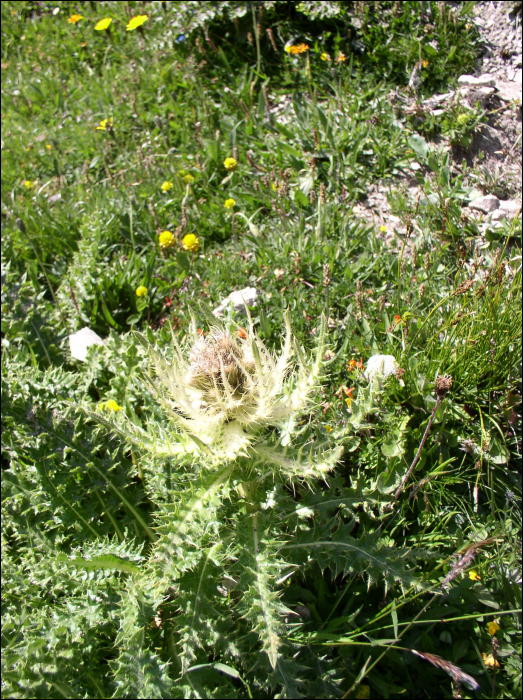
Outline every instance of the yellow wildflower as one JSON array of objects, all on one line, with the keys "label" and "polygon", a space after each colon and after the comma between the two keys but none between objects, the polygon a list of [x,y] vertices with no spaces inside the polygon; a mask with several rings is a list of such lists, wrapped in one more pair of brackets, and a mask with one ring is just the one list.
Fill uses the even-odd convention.
[{"label": "yellow wildflower", "polygon": [[346,61],[346,57],[344,53],[343,52],[339,52],[336,58],[336,61],[338,64]]},{"label": "yellow wildflower", "polygon": [[159,234],[159,244],[161,248],[169,248],[175,246],[175,239],[174,235],[170,232],[166,230]]},{"label": "yellow wildflower", "polygon": [[70,16],[67,21],[71,24],[76,24],[79,20],[83,19],[83,16],[78,14],[74,14]]},{"label": "yellow wildflower", "polygon": [[328,433],[332,432],[333,428],[331,427],[333,426],[327,425],[325,427],[326,432]]},{"label": "yellow wildflower", "polygon": [[468,576],[469,574],[469,577],[472,581],[481,580],[481,577],[476,570],[470,570]]},{"label": "yellow wildflower", "polygon": [[496,621],[493,621],[488,623],[488,631],[491,636],[492,636],[496,635],[497,631],[501,629],[499,625]]},{"label": "yellow wildflower", "polygon": [[50,144],[46,144],[46,146],[45,146],[47,150],[51,150],[52,149],[52,145]]},{"label": "yellow wildflower", "polygon": [[329,55],[325,52],[323,52],[320,56],[321,60],[326,61],[330,61],[331,59]]},{"label": "yellow wildflower", "polygon": [[499,662],[496,659],[493,654],[490,654],[482,653],[482,657],[484,664],[487,668],[499,668],[500,666]]},{"label": "yellow wildflower", "polygon": [[386,226],[382,225],[380,227],[380,231],[384,233],[384,232],[388,231],[387,230]]},{"label": "yellow wildflower", "polygon": [[187,250],[193,253],[197,252],[200,247],[200,243],[198,239],[195,234],[186,234],[183,239],[183,247]]},{"label": "yellow wildflower", "polygon": [[194,180],[194,176],[193,176],[190,174],[186,174],[183,179],[186,184],[191,184]]},{"label": "yellow wildflower", "polygon": [[224,161],[224,165],[227,171],[234,171],[237,167],[237,162],[235,158],[231,157],[227,157]]},{"label": "yellow wildflower", "polygon": [[169,190],[174,186],[172,182],[168,181],[165,181],[161,186],[161,188],[163,192],[167,192]]},{"label": "yellow wildflower", "polygon": [[139,297],[144,297],[147,293],[147,289],[145,286],[141,285],[136,289],[136,296]]},{"label": "yellow wildflower", "polygon": [[288,52],[292,55],[300,54],[306,52],[309,48],[308,44],[302,43],[301,44],[290,46]]},{"label": "yellow wildflower", "polygon": [[100,124],[95,128],[98,130],[103,130],[107,131],[111,129],[112,129],[113,123],[113,119],[112,117],[110,118],[101,120]]},{"label": "yellow wildflower", "polygon": [[119,406],[115,400],[111,399],[110,399],[106,402],[102,402],[98,405],[97,410],[102,411],[105,409],[115,412],[117,412],[124,409]]},{"label": "yellow wildflower", "polygon": [[236,201],[232,198],[228,198],[230,199],[225,200],[224,204],[225,208],[230,209],[234,207],[236,203]]},{"label": "yellow wildflower", "polygon": [[34,182],[29,180],[25,180],[23,183],[23,184],[27,189],[31,189],[34,185],[35,184]]},{"label": "yellow wildflower", "polygon": [[148,15],[137,15],[132,18],[127,25],[126,28],[127,31],[131,31],[139,27],[145,23],[148,19]]},{"label": "yellow wildflower", "polygon": [[425,59],[423,61],[422,59],[422,64],[423,68],[425,68],[429,65],[429,61]]},{"label": "yellow wildflower", "polygon": [[98,31],[102,31],[108,28],[112,22],[112,18],[105,18],[101,20],[95,25],[94,29]]},{"label": "yellow wildflower", "polygon": [[349,388],[351,389],[344,388],[345,394],[346,392],[347,398],[345,399],[347,406],[347,407],[350,411],[351,404],[354,397],[353,392],[355,391],[355,387]]}]

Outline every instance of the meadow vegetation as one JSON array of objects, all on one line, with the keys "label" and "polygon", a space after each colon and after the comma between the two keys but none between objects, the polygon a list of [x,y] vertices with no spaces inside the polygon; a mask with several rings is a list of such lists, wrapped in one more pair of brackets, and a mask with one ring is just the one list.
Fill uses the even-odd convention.
[{"label": "meadow vegetation", "polygon": [[[486,113],[453,107],[438,117],[403,111],[401,95],[420,99],[454,87],[460,74],[473,72],[480,45],[471,15],[474,3],[406,2],[24,2],[2,2],[2,693],[5,698],[521,697],[520,433],[521,389],[521,215],[483,232],[461,209],[476,193],[477,174],[453,160],[456,145],[465,150]],[[374,183],[386,184],[395,221],[381,225],[357,215],[355,207]],[[229,306],[218,320],[211,312],[228,294],[250,287],[259,293],[246,315]],[[71,355],[69,337],[87,326],[104,339],[81,361]]]}]

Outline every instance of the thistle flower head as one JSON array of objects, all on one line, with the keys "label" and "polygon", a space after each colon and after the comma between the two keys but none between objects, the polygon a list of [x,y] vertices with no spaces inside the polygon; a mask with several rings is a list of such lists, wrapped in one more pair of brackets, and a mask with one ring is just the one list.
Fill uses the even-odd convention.
[{"label": "thistle flower head", "polygon": [[[194,320],[192,326],[193,341],[184,353],[173,334],[174,360],[171,365],[150,348],[146,340],[137,336],[149,350],[156,376],[149,375],[148,385],[175,425],[175,433],[151,436],[142,431],[140,438],[141,444],[159,454],[197,459],[199,455],[204,456],[206,466],[232,461],[241,457],[249,457],[253,463],[274,464],[283,470],[304,477],[320,475],[331,469],[339,458],[340,450],[323,451],[311,448],[304,462],[302,450],[295,454],[277,449],[278,444],[287,445],[291,442],[296,418],[310,405],[311,395],[319,380],[325,348],[326,319],[322,319],[316,356],[312,362],[308,362],[302,349],[292,339],[289,314],[285,317],[286,331],[280,356],[273,356],[257,336],[250,318],[249,328],[231,331],[209,313],[210,331],[204,336],[199,333]],[[277,444],[266,429],[272,425],[283,433]]]}]

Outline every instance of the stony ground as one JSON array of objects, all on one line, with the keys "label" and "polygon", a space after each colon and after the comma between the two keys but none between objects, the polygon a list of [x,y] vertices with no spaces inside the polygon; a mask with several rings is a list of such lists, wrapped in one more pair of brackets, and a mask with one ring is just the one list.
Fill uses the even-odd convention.
[{"label": "stony ground", "polygon": [[[521,14],[512,13],[514,2],[478,2],[475,7],[475,23],[480,31],[484,51],[477,62],[475,74],[461,76],[457,90],[422,101],[423,109],[438,112],[459,98],[462,104],[473,106],[478,100],[488,115],[488,122],[479,129],[469,149],[465,152],[459,149],[453,153],[455,174],[460,173],[463,157],[476,178],[473,185],[485,191],[486,196],[478,198],[464,210],[465,215],[481,217],[483,229],[494,222],[514,216],[521,204],[522,177],[521,106],[522,72]],[[414,201],[420,190],[415,174],[418,164],[412,163],[413,172],[405,179],[394,182],[378,183],[370,188],[364,201],[355,206],[355,215],[389,228],[384,235],[393,245],[396,239],[391,230],[391,225],[401,234],[404,230],[399,219],[391,214],[387,196],[391,187],[405,189]],[[488,193],[493,184],[507,193],[498,197]],[[415,101],[411,99],[411,105],[404,103],[404,109],[413,108]]]}]

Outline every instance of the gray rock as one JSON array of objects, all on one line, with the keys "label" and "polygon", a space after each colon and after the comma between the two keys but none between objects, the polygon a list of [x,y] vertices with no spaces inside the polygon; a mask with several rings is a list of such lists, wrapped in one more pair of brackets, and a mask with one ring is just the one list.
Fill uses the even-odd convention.
[{"label": "gray rock", "polygon": [[248,287],[241,290],[231,292],[220,304],[217,308],[213,310],[213,314],[218,317],[222,315],[227,306],[232,305],[236,311],[246,314],[246,306],[255,306],[257,302],[258,292],[255,288]]},{"label": "gray rock", "polygon": [[496,196],[492,195],[487,195],[478,198],[473,201],[469,204],[470,209],[474,209],[480,211],[484,213],[489,213],[499,208],[500,204],[499,200]]},{"label": "gray rock", "polygon": [[494,87],[496,83],[496,77],[490,74],[484,74],[477,77],[470,75],[463,75],[458,78],[458,84],[462,86],[481,87]]},{"label": "gray rock", "polygon": [[512,82],[496,81],[495,86],[498,92],[499,97],[504,101],[511,102],[518,99],[521,103],[522,95],[522,89],[520,83]]},{"label": "gray rock", "polygon": [[491,222],[495,222],[507,218],[507,212],[500,209],[493,211],[488,217]]},{"label": "gray rock", "polygon": [[513,200],[500,201],[500,210],[504,212],[507,218],[511,219],[515,217],[517,213],[521,211],[521,201]]}]

